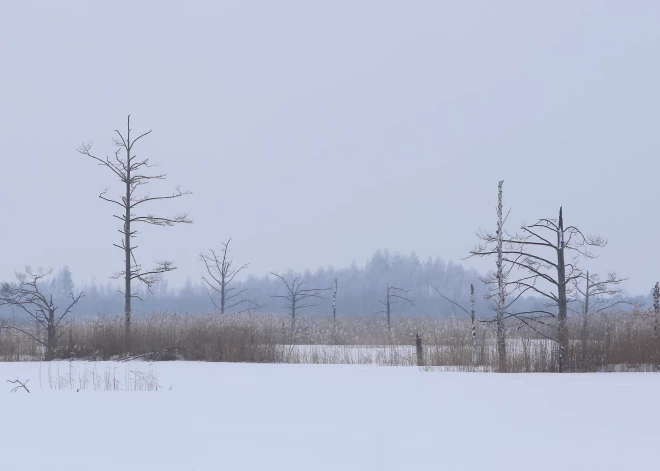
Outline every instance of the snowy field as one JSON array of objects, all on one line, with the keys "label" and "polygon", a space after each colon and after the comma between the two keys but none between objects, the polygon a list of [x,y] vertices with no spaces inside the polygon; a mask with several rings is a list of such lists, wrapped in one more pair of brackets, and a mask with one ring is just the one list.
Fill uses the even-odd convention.
[{"label": "snowy field", "polygon": [[[386,367],[351,365],[274,365],[211,363],[88,363],[41,363],[0,363],[0,470],[101,471],[334,470],[564,470],[660,470],[660,375],[648,373],[575,374],[522,374],[514,375],[424,372],[415,367]],[[29,394],[23,389],[10,394],[15,378],[28,381]],[[159,391],[129,391],[124,389],[147,389],[158,380]]]}]

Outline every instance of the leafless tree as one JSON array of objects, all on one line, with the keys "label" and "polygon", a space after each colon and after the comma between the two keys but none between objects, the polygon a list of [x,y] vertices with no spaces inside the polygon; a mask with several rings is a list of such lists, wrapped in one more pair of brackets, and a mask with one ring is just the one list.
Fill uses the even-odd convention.
[{"label": "leafless tree", "polygon": [[[558,371],[565,371],[568,346],[566,323],[570,303],[579,301],[579,292],[576,288],[576,282],[585,279],[586,273],[578,266],[581,258],[591,259],[596,257],[592,249],[606,247],[606,240],[598,236],[587,235],[575,226],[564,227],[563,212],[560,207],[558,219],[539,219],[536,223],[529,225],[523,224],[520,233],[503,235],[502,263],[507,265],[503,285],[506,291],[506,295],[514,298],[505,305],[505,319],[514,319],[533,329],[542,336],[558,342]],[[497,256],[498,235],[480,232],[482,243],[471,252],[471,256]],[[516,312],[511,307],[521,296],[535,294],[545,300],[544,307],[529,311]],[[613,274],[609,280],[610,288],[618,278]],[[540,327],[550,328],[553,333],[547,334]]]},{"label": "leafless tree", "polygon": [[582,308],[578,311],[571,308],[569,303],[569,310],[574,313],[582,316],[582,324],[580,328],[580,333],[583,357],[586,357],[587,347],[587,343],[589,339],[589,321],[594,315],[613,308],[618,305],[625,304],[632,304],[629,300],[615,297],[624,293],[624,291],[620,286],[624,280],[613,273],[609,273],[607,278],[603,279],[598,275],[586,271],[583,276],[577,277],[573,282],[575,291],[577,295],[582,301]]},{"label": "leafless tree", "polygon": [[247,298],[249,299],[246,299],[246,305],[244,309],[242,309],[241,313],[244,313],[248,315],[252,315],[256,314],[259,310],[263,308],[264,306],[251,299]]},{"label": "leafless tree", "polygon": [[178,214],[168,217],[156,216],[150,213],[138,213],[146,204],[178,198],[191,193],[177,187],[171,195],[153,196],[148,193],[138,194],[142,187],[155,180],[165,180],[166,174],[156,172],[152,173],[148,170],[156,166],[147,158],[138,159],[133,147],[144,137],[150,134],[151,130],[135,137],[132,134],[129,115],[127,121],[127,130],[125,134],[115,129],[116,136],[113,140],[116,150],[113,156],[100,157],[92,154],[92,144],[82,144],[77,151],[94,160],[101,166],[105,167],[123,183],[123,193],[117,198],[108,197],[108,188],[99,194],[99,198],[120,208],[120,213],[113,216],[123,222],[119,231],[123,236],[120,244],[112,244],[124,253],[124,269],[114,274],[113,279],[124,278],[124,289],[122,293],[124,297],[125,323],[125,349],[127,354],[131,349],[131,328],[132,298],[140,298],[132,288],[132,282],[136,280],[144,284],[149,291],[162,275],[175,269],[174,263],[169,260],[156,261],[154,268],[144,268],[137,260],[135,254],[136,246],[131,243],[137,235],[136,225],[144,224],[156,226],[172,226],[180,224],[189,224],[193,222],[187,214]]},{"label": "leafless tree", "polygon": [[210,294],[208,295],[217,309],[223,314],[228,310],[235,308],[242,308],[249,304],[249,300],[245,298],[246,289],[238,290],[232,285],[235,278],[240,272],[247,268],[249,264],[245,264],[237,268],[234,267],[234,260],[229,255],[231,238],[226,242],[222,242],[222,249],[218,255],[214,250],[209,250],[210,255],[200,253],[200,259],[204,263],[209,277],[203,276],[202,279],[219,297],[217,303]]},{"label": "leafless tree", "polygon": [[656,282],[653,291],[654,320],[654,337],[657,348],[658,341],[660,338],[660,282]]},{"label": "leafless tree", "polygon": [[504,217],[503,202],[503,179],[498,184],[498,203],[496,208],[497,218],[496,230],[494,234],[489,232],[478,231],[477,236],[481,241],[481,245],[472,250],[468,258],[476,256],[482,256],[480,252],[488,250],[488,255],[495,255],[496,265],[496,271],[481,280],[488,286],[488,291],[485,296],[486,299],[495,299],[495,309],[496,315],[494,321],[496,325],[496,343],[498,358],[498,372],[507,372],[506,331],[505,318],[507,291],[506,280],[511,267],[505,267],[503,250],[504,246],[504,228],[508,215]]},{"label": "leafless tree", "polygon": [[332,304],[333,312],[333,320],[336,324],[336,312],[337,300],[338,284],[338,280],[336,277],[334,281],[333,298]]},{"label": "leafless tree", "polygon": [[324,299],[321,293],[332,288],[306,288],[306,282],[295,276],[291,282],[287,281],[283,276],[273,272],[270,273],[281,281],[285,287],[285,294],[281,295],[271,295],[272,298],[284,299],[286,302],[285,308],[290,311],[292,325],[295,325],[296,317],[299,310],[319,305],[318,301]]},{"label": "leafless tree", "polygon": [[603,279],[598,275],[587,271],[582,275],[578,276],[574,281],[574,287],[578,297],[582,299],[582,305],[581,314],[598,313],[615,307],[624,304],[628,305],[632,304],[628,299],[624,299],[616,296],[626,293],[620,286],[625,280],[619,277],[614,273],[608,273],[607,277]]},{"label": "leafless tree", "polygon": [[470,286],[471,290],[470,299],[471,306],[470,307],[470,312],[456,301],[451,299],[446,296],[439,290],[435,286],[431,284],[432,289],[434,290],[444,299],[460,309],[470,317],[471,321],[471,336],[473,351],[473,364],[477,363],[478,354],[476,321],[475,298],[475,291],[473,283]]},{"label": "leafless tree", "polygon": [[497,214],[498,218],[496,234],[496,266],[497,294],[497,345],[500,371],[506,371],[506,345],[504,319],[504,314],[506,298],[506,294],[503,259],[503,234],[504,229],[503,206],[503,181],[498,182],[498,199]]},{"label": "leafless tree", "polygon": [[[38,343],[44,346],[46,350],[46,360],[53,360],[57,342],[66,331],[71,322],[67,317],[73,308],[84,295],[82,292],[76,295],[70,292],[68,305],[62,310],[58,312],[59,307],[53,302],[53,296],[45,293],[40,286],[44,279],[51,275],[52,271],[37,270],[35,273],[30,267],[26,267],[25,272],[16,274],[17,282],[13,283],[3,282],[0,292],[0,305],[6,305],[14,307],[28,315],[35,323],[37,330],[33,333],[21,327],[15,326],[6,326],[26,335]],[[46,331],[46,340],[42,339],[38,331],[39,326]]]},{"label": "leafless tree", "polygon": [[390,335],[392,334],[391,323],[392,306],[396,303],[396,300],[401,300],[405,301],[411,305],[414,305],[413,301],[406,296],[410,291],[399,287],[393,287],[388,283],[386,287],[386,294],[384,300],[379,300],[379,303],[384,306],[384,310],[378,311],[378,313],[385,314]]}]

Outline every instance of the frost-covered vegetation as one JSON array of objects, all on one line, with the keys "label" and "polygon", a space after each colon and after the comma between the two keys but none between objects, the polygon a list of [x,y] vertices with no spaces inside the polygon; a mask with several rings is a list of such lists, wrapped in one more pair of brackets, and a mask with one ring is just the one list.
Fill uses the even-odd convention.
[{"label": "frost-covered vegetation", "polygon": [[[462,318],[402,317],[393,319],[391,332],[382,316],[342,318],[299,317],[293,325],[288,316],[273,314],[240,314],[220,316],[216,314],[153,314],[136,316],[134,320],[134,348],[129,357],[150,360],[181,360],[223,362],[416,365],[415,335],[420,332],[423,343],[423,364],[427,367],[450,367],[466,371],[494,371],[497,366],[494,325],[491,321],[477,323],[476,349],[472,342],[470,321]],[[567,371],[591,371],[648,370],[660,357],[660,350],[652,335],[654,317],[651,312],[635,311],[572,317],[568,323],[570,342]],[[55,358],[67,359],[106,360],[123,358],[123,319],[118,316],[79,320],[72,324],[67,334],[59,338]],[[556,343],[543,337],[543,333],[511,324],[508,333],[508,370],[514,372],[547,372],[556,370]],[[44,346],[15,329],[0,329],[0,360],[9,361],[37,360],[45,357]]]}]

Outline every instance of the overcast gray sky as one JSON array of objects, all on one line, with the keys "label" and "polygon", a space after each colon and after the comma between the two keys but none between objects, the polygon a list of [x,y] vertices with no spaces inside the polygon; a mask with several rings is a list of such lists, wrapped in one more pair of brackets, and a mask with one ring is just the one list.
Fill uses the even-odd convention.
[{"label": "overcast gray sky", "polygon": [[170,179],[157,187],[167,192],[177,184],[195,193],[173,205],[160,204],[166,214],[188,209],[195,220],[194,226],[144,230],[138,242],[141,261],[172,257],[180,268],[168,278],[173,285],[202,275],[197,253],[233,236],[236,259],[251,262],[250,273],[363,263],[377,247],[458,261],[475,244],[474,229],[494,227],[497,181],[505,179],[505,205],[513,207],[509,227],[540,217],[553,217],[563,204],[567,222],[609,238],[609,244],[591,270],[614,270],[631,279],[626,286],[633,293],[647,293],[660,276],[659,234],[660,2],[544,2],[336,1],[32,2],[0,2],[0,96],[1,176],[0,278],[7,279],[26,264],[57,268],[68,263],[77,280],[103,280],[121,268],[121,253],[111,244],[120,240],[111,206],[96,197],[104,187],[121,190],[110,174],[75,152],[81,142],[93,140],[98,153],[111,152],[112,130],[125,128],[126,114],[132,113],[134,131],[154,130],[137,151],[159,163]]}]

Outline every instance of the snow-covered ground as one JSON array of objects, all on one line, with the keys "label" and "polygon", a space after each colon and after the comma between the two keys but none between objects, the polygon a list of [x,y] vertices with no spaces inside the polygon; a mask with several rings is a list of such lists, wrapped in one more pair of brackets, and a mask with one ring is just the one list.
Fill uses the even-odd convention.
[{"label": "snow-covered ground", "polygon": [[[0,363],[0,470],[99,471],[338,470],[563,470],[660,470],[660,375],[648,373],[579,374],[524,374],[514,375],[424,372],[415,367],[386,367],[351,365],[275,365],[177,362],[149,365],[145,363],[55,363],[41,363]],[[146,384],[156,376],[161,387],[157,392],[105,391],[107,383],[118,389]],[[5,380],[28,379],[29,391],[8,392],[12,386]]]}]

